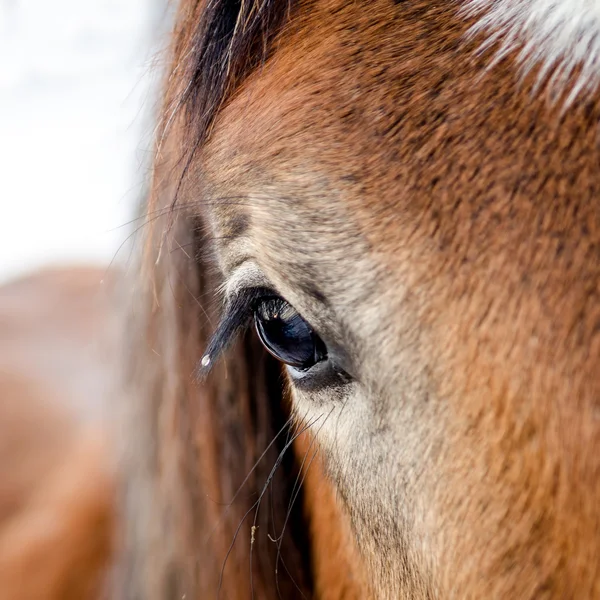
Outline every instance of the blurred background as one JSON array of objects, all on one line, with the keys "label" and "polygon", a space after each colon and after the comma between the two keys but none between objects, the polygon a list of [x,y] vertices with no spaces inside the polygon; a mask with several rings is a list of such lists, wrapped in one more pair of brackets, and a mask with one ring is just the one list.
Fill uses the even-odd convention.
[{"label": "blurred background", "polygon": [[164,46],[169,38],[170,18],[167,0],[0,0],[0,301],[0,599],[5,600],[54,600],[103,598],[118,533],[113,416],[121,400],[120,371],[123,344],[120,303],[113,301],[113,291],[121,270],[107,267],[127,264],[132,246],[127,242],[138,223],[131,222],[148,181]]},{"label": "blurred background", "polygon": [[128,252],[126,241],[132,230],[131,219],[148,173],[153,130],[153,117],[157,99],[156,86],[160,76],[160,52],[169,30],[169,17],[166,0],[0,0],[0,170],[2,183],[0,194],[0,283],[41,266],[79,263],[107,265],[111,260],[126,261]]}]

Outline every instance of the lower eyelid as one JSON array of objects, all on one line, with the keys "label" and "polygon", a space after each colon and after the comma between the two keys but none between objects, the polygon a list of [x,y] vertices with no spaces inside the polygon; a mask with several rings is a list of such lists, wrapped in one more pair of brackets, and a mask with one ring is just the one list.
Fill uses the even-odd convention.
[{"label": "lower eyelid", "polygon": [[286,365],[287,372],[293,386],[301,391],[308,392],[314,392],[328,388],[334,387],[338,388],[349,385],[354,382],[351,376],[342,371],[341,373],[328,359],[315,365],[306,371],[301,371],[295,368]]}]

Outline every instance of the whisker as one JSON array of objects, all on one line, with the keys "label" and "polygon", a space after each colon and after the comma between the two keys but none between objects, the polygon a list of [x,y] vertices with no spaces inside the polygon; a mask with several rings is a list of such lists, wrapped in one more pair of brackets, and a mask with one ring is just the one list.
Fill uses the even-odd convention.
[{"label": "whisker", "polygon": [[[258,517],[258,511],[260,507],[260,503],[266,491],[271,483],[275,473],[283,460],[284,454],[297,438],[319,421],[322,416],[321,414],[313,420],[305,425],[296,433],[292,437],[286,444],[280,453],[264,485],[260,495],[255,505],[256,507],[255,515],[253,523],[255,529]],[[251,544],[250,551],[250,574],[251,598],[254,599],[253,578],[252,562],[253,556],[253,544]]]},{"label": "whisker", "polygon": [[[282,557],[281,559],[281,563],[285,571],[289,576],[291,581],[302,597],[303,599],[308,600],[306,596],[301,589],[294,579]],[[283,600],[279,587],[279,582],[276,577],[276,587],[279,599]]]},{"label": "whisker", "polygon": [[[217,592],[217,599],[219,597],[222,586],[225,568],[229,557],[232,551],[240,530],[244,522],[250,513],[256,508],[255,518],[253,524],[256,528],[256,520],[261,501],[277,469],[280,465],[283,459],[284,454],[296,438],[313,425],[321,417],[319,416],[316,420],[307,424],[296,434],[292,438],[282,449],[273,467],[270,472],[258,498],[254,504],[245,513],[236,529],[231,543],[224,558],[219,578],[219,582]],[[252,568],[252,553],[253,545],[251,545],[250,559],[251,589],[253,595]]]},{"label": "whisker", "polygon": [[314,435],[305,453],[294,484],[288,506],[281,534],[276,538],[277,542],[277,553],[275,567],[276,585],[279,592],[278,577],[278,571],[277,567],[281,556],[281,548],[285,531],[295,502],[300,492],[309,470],[318,452],[318,448],[315,448],[307,467],[304,471],[304,466],[308,455],[312,447],[315,443],[318,435],[331,415],[335,407],[332,407],[322,423]]},{"label": "whisker", "polygon": [[229,502],[221,504],[226,507],[217,523],[207,537],[208,542],[218,527],[221,526],[225,517],[228,513],[237,498],[255,470],[282,433],[287,429],[289,430],[289,426],[293,419],[294,418],[290,416],[255,462],[253,466],[248,473]]}]

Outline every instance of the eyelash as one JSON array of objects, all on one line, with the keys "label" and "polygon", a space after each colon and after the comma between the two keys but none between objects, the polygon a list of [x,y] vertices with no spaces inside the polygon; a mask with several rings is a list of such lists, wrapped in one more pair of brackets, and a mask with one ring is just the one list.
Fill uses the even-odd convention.
[{"label": "eyelash", "polygon": [[255,305],[260,298],[267,296],[277,296],[276,292],[267,288],[245,288],[236,294],[228,304],[217,328],[210,341],[197,369],[197,376],[201,379],[207,375],[218,358],[231,344],[238,336],[249,328],[252,322]]}]

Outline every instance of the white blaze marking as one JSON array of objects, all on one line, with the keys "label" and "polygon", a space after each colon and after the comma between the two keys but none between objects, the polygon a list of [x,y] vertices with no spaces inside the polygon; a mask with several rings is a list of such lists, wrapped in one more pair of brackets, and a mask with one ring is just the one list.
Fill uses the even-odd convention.
[{"label": "white blaze marking", "polygon": [[[498,59],[516,48],[519,50],[519,57],[525,72],[540,66],[539,83],[548,75],[552,92],[562,92],[568,84],[574,84],[565,103],[569,104],[582,91],[594,91],[600,82],[600,0],[466,0],[463,11],[467,15],[476,15],[480,18],[470,34],[486,33],[487,37],[484,48],[499,43]],[[576,79],[571,80],[575,69],[580,69]]]}]

